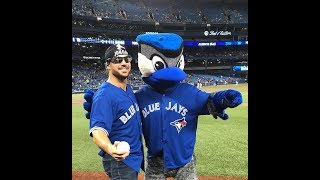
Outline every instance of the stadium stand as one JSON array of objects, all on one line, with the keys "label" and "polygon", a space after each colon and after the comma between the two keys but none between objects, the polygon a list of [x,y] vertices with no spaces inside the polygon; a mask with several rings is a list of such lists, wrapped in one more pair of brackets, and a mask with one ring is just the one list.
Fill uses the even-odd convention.
[{"label": "stadium stand", "polygon": [[[73,40],[72,47],[72,89],[73,93],[82,92],[86,89],[91,88],[98,88],[101,83],[106,80],[107,76],[104,69],[102,57],[106,48],[115,41],[132,42],[138,34],[146,33],[169,32],[177,33],[183,37],[184,41],[193,42],[205,42],[212,43],[238,41],[248,41],[248,13],[247,0],[232,0],[228,1],[218,0],[164,0],[162,1],[150,0],[72,0],[72,35],[74,39],[84,38],[88,41],[77,41]],[[215,46],[184,46],[185,63],[185,71],[188,76],[184,81],[199,87],[203,86],[244,83],[248,83],[248,74],[247,70],[241,71],[234,71],[233,66],[248,66],[248,46],[247,43],[239,45],[235,44],[231,45]],[[129,78],[130,83],[134,89],[139,89],[145,85],[141,78],[137,63],[137,55],[138,51],[137,46],[129,43],[127,49],[133,57],[132,68],[132,72]],[[96,43],[101,41],[110,43]]]}]

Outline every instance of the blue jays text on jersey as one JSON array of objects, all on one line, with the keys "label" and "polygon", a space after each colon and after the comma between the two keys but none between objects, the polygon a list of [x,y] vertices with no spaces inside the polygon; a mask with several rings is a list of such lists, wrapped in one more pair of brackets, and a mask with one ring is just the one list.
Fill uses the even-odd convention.
[{"label": "blue jays text on jersey", "polygon": [[[104,82],[97,91],[94,95],[93,100],[91,112],[90,117],[90,129],[89,133],[92,137],[92,131],[96,129],[102,130],[106,133],[112,144],[116,141],[125,141],[129,143],[130,147],[130,153],[123,162],[136,171],[140,173],[140,168],[143,160],[142,143],[142,129],[140,113],[139,109],[134,93],[128,84],[125,91],[107,82]],[[102,149],[99,153],[100,156],[104,156],[105,153]]]},{"label": "blue jays text on jersey", "polygon": [[135,93],[142,116],[142,123],[143,133],[148,151],[148,158],[156,155],[163,151],[164,163],[165,168],[179,168],[190,162],[194,149],[196,138],[196,133],[198,116],[204,114],[209,114],[207,107],[207,104],[210,94],[202,91],[193,86],[186,83],[178,83],[178,84],[163,94],[156,91],[149,86],[146,86]]},{"label": "blue jays text on jersey", "polygon": [[[165,109],[169,111],[169,110],[174,111],[181,114],[182,116],[186,116],[186,113],[189,111],[183,105],[176,103],[172,103],[170,100],[167,105],[166,107],[165,105]],[[146,106],[148,107],[144,107],[142,110],[143,117],[145,118],[152,112],[161,110],[160,109],[160,104],[159,102],[155,102],[157,103],[153,103]]]},{"label": "blue jays text on jersey", "polygon": [[130,120],[131,117],[138,111],[139,111],[139,107],[136,102],[135,104],[130,106],[127,113],[126,111],[124,115],[123,115],[119,118],[124,124],[129,120]]}]

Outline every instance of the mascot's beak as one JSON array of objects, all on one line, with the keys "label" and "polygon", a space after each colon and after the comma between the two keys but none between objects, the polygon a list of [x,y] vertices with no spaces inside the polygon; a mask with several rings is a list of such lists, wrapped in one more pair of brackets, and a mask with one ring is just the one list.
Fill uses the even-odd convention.
[{"label": "mascot's beak", "polygon": [[184,80],[187,77],[184,71],[181,69],[177,67],[168,67],[170,68],[166,68],[159,70],[155,71],[152,75],[152,77],[158,80],[175,81],[180,81]]}]

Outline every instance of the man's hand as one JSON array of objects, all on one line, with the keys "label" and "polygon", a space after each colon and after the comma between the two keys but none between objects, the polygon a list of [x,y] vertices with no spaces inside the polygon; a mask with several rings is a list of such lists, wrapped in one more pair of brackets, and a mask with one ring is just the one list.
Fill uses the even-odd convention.
[{"label": "man's hand", "polygon": [[128,151],[118,150],[117,147],[120,142],[121,141],[115,141],[112,147],[110,147],[110,149],[109,153],[115,160],[120,161],[125,159],[130,153],[130,151]]},{"label": "man's hand", "polygon": [[96,130],[92,131],[92,135],[94,143],[101,149],[113,157],[115,160],[120,161],[125,159],[130,153],[130,151],[125,151],[117,149],[117,147],[120,142],[121,141],[116,141],[112,144],[106,133],[103,130],[99,129],[94,129]]}]

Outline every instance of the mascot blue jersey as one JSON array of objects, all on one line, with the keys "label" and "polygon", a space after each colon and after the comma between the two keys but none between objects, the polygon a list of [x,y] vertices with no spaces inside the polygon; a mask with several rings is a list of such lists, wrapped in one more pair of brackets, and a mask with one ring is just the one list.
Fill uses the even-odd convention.
[{"label": "mascot blue jersey", "polygon": [[[139,109],[134,93],[128,84],[125,91],[107,82],[104,82],[94,95],[91,113],[90,125],[90,129],[89,133],[91,137],[93,129],[101,129],[106,133],[112,144],[116,141],[125,141],[129,143],[130,147],[130,155],[122,161],[126,164],[131,168],[140,173],[140,168],[142,160],[143,160],[142,143],[141,139],[142,135],[142,131],[141,120]],[[102,149],[99,153],[100,156],[102,156],[106,153]]]},{"label": "mascot blue jersey", "polygon": [[147,148],[148,148],[148,158],[149,158],[163,151],[165,168],[178,168],[183,166],[191,160],[196,140],[196,134],[198,115],[205,114],[209,114],[207,107],[207,102],[210,94],[202,91],[195,87],[186,83],[177,83],[177,84],[162,94],[156,91],[149,86],[146,86],[135,93],[139,105],[142,118],[142,122],[143,132]]}]

